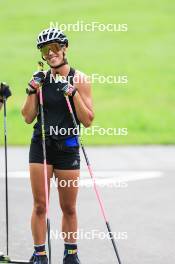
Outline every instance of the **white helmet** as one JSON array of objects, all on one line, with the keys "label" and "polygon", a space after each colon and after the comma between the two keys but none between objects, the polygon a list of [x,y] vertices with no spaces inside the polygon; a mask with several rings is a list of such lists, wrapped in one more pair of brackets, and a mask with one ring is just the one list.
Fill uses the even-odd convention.
[{"label": "white helmet", "polygon": [[49,29],[45,29],[38,35],[37,42],[37,48],[39,49],[46,44],[47,44],[54,42],[58,42],[58,43],[66,46],[67,48],[68,46],[68,40],[66,36],[62,31],[57,28],[47,28]]}]

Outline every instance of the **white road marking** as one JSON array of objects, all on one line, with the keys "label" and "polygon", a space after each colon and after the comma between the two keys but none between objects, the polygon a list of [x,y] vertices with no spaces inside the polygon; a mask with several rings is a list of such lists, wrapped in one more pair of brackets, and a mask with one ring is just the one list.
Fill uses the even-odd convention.
[{"label": "white road marking", "polygon": [[[156,179],[162,177],[163,177],[163,172],[159,171],[94,171],[94,177],[95,175],[97,185],[101,187],[114,187],[123,188],[127,187],[127,182],[130,182],[143,180]],[[81,171],[81,178],[79,184],[80,186],[87,187],[91,187],[92,185],[92,181],[88,172],[86,171]],[[24,179],[29,178],[29,172],[27,171],[17,171],[13,172],[9,172],[8,175],[10,179],[17,179],[21,178]],[[4,174],[0,174],[0,178],[4,177]],[[54,181],[51,185],[55,185]]]}]

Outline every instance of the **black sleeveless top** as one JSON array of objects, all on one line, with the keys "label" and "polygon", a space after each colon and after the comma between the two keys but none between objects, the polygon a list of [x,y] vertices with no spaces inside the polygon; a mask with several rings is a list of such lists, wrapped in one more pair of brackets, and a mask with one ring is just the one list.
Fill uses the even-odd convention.
[{"label": "black sleeveless top", "polygon": [[[72,119],[68,108],[67,103],[62,91],[59,91],[60,83],[55,81],[51,73],[51,69],[47,73],[42,89],[43,97],[44,118],[45,124],[45,130],[46,136],[50,136],[56,139],[60,139],[67,138],[74,135],[72,131],[74,127]],[[34,131],[33,136],[41,136],[41,118],[40,109],[39,112],[37,116],[37,122],[34,126]],[[67,79],[73,86],[73,79],[75,72],[74,68],[70,68],[69,74],[68,74]],[[69,97],[71,105],[73,109],[78,126],[80,125],[80,123],[77,117],[72,97]]]}]

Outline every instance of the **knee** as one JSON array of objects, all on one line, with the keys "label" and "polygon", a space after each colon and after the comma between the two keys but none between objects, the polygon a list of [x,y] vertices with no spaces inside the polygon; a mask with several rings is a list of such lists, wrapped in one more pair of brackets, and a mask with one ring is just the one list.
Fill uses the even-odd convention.
[{"label": "knee", "polygon": [[46,207],[45,203],[41,202],[39,203],[35,203],[34,206],[34,211],[37,216],[45,216],[46,212]]},{"label": "knee", "polygon": [[63,204],[65,205],[61,205],[61,208],[64,215],[71,216],[71,217],[76,215],[76,207],[73,205],[67,204]]}]

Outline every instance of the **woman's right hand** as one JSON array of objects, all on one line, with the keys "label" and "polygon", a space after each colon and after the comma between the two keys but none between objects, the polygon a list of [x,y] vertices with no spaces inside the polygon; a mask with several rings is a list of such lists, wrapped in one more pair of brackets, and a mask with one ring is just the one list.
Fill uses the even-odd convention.
[{"label": "woman's right hand", "polygon": [[28,95],[24,104],[22,108],[22,114],[25,120],[25,122],[29,124],[33,122],[36,117],[38,113],[38,98],[36,95],[43,84],[46,76],[46,72],[42,71],[37,71],[39,72],[34,73],[32,78],[29,82],[28,84],[29,86],[26,90],[26,91]]},{"label": "woman's right hand", "polygon": [[35,72],[33,75],[32,79],[30,80],[28,84],[29,86],[29,91],[30,91],[34,93],[36,92],[37,94],[37,92],[42,85],[43,85],[46,75],[44,71],[38,71],[39,72]]}]

